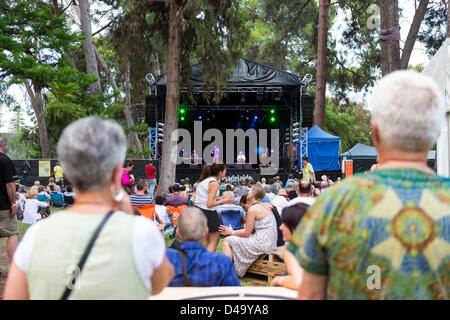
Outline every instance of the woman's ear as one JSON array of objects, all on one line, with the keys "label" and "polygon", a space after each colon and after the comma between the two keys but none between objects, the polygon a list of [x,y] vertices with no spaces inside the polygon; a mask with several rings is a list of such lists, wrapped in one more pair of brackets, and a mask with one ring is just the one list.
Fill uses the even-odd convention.
[{"label": "woman's ear", "polygon": [[117,192],[122,186],[122,164],[118,163],[120,164],[117,164],[113,172],[111,179],[114,186],[114,189],[116,190],[116,194]]}]

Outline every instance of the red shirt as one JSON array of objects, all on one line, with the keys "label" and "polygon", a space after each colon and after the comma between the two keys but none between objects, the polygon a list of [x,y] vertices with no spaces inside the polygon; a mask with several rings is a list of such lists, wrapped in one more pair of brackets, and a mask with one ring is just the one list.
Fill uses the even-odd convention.
[{"label": "red shirt", "polygon": [[156,167],[152,165],[146,165],[145,168],[146,173],[147,177],[147,179],[156,179],[155,175],[156,171]]}]

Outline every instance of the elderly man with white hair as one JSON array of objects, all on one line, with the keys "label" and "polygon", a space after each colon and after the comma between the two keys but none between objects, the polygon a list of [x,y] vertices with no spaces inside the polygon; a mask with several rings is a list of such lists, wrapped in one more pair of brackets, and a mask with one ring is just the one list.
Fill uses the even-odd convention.
[{"label": "elderly man with white hair", "polygon": [[372,136],[379,155],[379,170],[348,178],[330,188],[317,199],[297,228],[288,248],[297,258],[305,273],[299,292],[299,299],[449,299],[448,282],[450,275],[450,179],[437,176],[427,165],[427,152],[436,142],[444,117],[444,108],[441,94],[433,79],[410,71],[398,71],[384,77],[375,89],[372,118]]}]

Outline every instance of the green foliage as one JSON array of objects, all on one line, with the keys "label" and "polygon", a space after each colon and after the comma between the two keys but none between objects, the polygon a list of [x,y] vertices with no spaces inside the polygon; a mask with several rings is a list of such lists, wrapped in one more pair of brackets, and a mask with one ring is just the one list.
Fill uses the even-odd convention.
[{"label": "green foliage", "polygon": [[427,50],[427,54],[428,54],[430,58],[438,51],[442,44],[445,40],[446,36],[447,16],[448,8],[448,1],[442,0],[436,1],[430,1],[429,7],[425,15],[424,19],[424,23],[422,28],[418,35],[418,40],[423,43]]},{"label": "green foliage", "polygon": [[336,100],[328,99],[327,98],[325,110],[325,131],[337,136],[341,137],[342,153],[352,148],[356,143],[360,143],[368,145],[372,145],[371,128],[371,117],[370,112],[360,105],[355,103],[339,105]]}]

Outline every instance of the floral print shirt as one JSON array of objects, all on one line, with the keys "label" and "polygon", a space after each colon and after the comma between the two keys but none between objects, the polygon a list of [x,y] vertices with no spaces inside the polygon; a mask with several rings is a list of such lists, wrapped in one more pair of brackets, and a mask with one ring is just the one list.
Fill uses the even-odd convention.
[{"label": "floral print shirt", "polygon": [[410,169],[385,169],[350,177],[329,188],[326,193],[320,195],[296,228],[288,248],[296,257],[303,268],[310,273],[320,275],[327,275],[327,299],[449,299],[450,281],[450,179],[441,177]]}]

